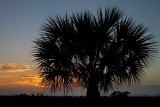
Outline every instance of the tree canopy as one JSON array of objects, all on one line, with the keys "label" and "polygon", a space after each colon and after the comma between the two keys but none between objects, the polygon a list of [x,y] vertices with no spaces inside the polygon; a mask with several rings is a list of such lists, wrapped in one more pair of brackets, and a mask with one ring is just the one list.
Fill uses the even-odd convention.
[{"label": "tree canopy", "polygon": [[33,51],[33,55],[40,71],[40,74],[42,78],[42,84],[53,91],[59,90],[63,90],[66,92],[72,89],[76,86],[81,86],[87,89],[87,96],[100,96],[99,91],[107,91],[123,84],[131,85],[134,84],[139,83],[144,74],[144,69],[152,62],[156,52],[155,43],[153,40],[153,35],[148,33],[148,28],[141,24],[136,24],[133,18],[124,16],[124,12],[114,6],[113,8],[98,9],[96,15],[89,11],[85,11],[80,13],[74,13],[70,15],[67,14],[62,17],[58,15],[48,18],[46,22],[42,27],[40,36],[34,40],[35,46]]}]

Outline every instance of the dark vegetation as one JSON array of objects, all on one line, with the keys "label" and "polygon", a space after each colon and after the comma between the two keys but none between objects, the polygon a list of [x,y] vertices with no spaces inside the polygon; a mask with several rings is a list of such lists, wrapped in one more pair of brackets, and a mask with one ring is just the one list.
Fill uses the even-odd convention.
[{"label": "dark vegetation", "polygon": [[26,106],[32,106],[30,105],[39,106],[46,106],[50,105],[57,106],[87,106],[89,103],[89,105],[100,106],[108,105],[108,106],[112,105],[113,106],[127,106],[131,105],[132,106],[136,106],[140,104],[145,105],[147,105],[158,106],[156,105],[160,103],[160,96],[140,96],[138,97],[134,96],[129,96],[130,92],[126,91],[120,92],[122,91],[115,91],[111,93],[110,96],[96,97],[97,98],[93,97],[79,96],[47,96],[42,94],[44,93],[30,94],[26,94],[24,93],[16,95],[6,96],[0,96],[0,98],[1,104],[10,105],[22,106],[23,104]]},{"label": "dark vegetation", "polygon": [[21,105],[30,106],[47,106],[51,104],[51,106],[77,106],[75,107],[83,106],[87,106],[87,104],[98,106],[133,106],[137,106],[138,104],[147,105],[157,106],[160,102],[160,97],[101,97],[97,98],[79,97],[65,96],[61,97],[47,96],[0,96],[0,99],[1,105],[5,104],[5,106],[12,105],[19,106],[23,106]]}]

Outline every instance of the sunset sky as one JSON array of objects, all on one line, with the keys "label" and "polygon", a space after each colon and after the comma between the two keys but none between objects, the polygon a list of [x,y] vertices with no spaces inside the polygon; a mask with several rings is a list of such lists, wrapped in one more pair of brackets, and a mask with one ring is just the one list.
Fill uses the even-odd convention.
[{"label": "sunset sky", "polygon": [[[120,87],[121,90],[131,91],[134,95],[160,95],[160,35],[160,0],[0,0],[0,95],[6,95],[24,93],[39,93],[43,92],[44,93],[49,94],[48,91],[44,91],[40,85],[40,79],[38,75],[38,70],[36,70],[35,63],[32,62],[34,58],[33,58],[31,53],[34,45],[33,40],[39,36],[41,27],[49,16],[53,16],[57,14],[64,15],[66,11],[69,13],[76,12],[80,12],[87,9],[92,11],[94,13],[100,6],[103,10],[106,7],[116,6],[124,11],[125,15],[129,16],[133,16],[137,23],[142,23],[146,26],[150,28],[149,32],[156,36],[154,40],[158,43],[157,44],[158,52],[154,61],[149,67],[148,69],[145,69],[146,73],[140,85],[131,87]],[[73,93],[75,95],[86,95],[77,88],[77,92]]]}]

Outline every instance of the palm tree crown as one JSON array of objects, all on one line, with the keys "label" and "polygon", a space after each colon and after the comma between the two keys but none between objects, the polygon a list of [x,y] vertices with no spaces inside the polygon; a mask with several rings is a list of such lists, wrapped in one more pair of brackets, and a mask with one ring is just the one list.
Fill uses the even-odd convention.
[{"label": "palm tree crown", "polygon": [[71,16],[67,15],[63,17],[59,16],[51,17],[47,21],[42,27],[41,32],[42,30],[41,36],[34,41],[35,45],[33,52],[33,56],[34,56],[40,70],[40,73],[43,79],[42,82],[45,86],[51,89],[51,91],[62,90],[66,92],[71,89],[75,86],[79,85],[87,88],[87,96],[99,96],[99,91],[101,90],[106,91],[120,85],[125,84],[131,85],[135,83],[139,83],[141,78],[144,73],[144,69],[152,62],[154,55],[156,51],[155,46],[155,42],[152,41],[153,37],[152,35],[147,33],[148,29],[142,24],[135,24],[132,18],[123,16],[123,12],[117,8],[113,7],[114,8],[107,8],[103,12],[101,8],[98,10],[96,15],[88,11],[80,13],[72,14]]}]

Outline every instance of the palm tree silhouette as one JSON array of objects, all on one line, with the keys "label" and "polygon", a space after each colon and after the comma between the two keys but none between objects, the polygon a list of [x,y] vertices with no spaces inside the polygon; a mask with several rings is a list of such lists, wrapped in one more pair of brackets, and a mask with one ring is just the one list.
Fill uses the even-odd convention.
[{"label": "palm tree silhouette", "polygon": [[41,31],[41,36],[34,41],[35,45],[33,52],[35,59],[40,70],[40,74],[43,79],[41,83],[52,91],[63,90],[65,94],[67,91],[72,90],[76,86],[81,86],[87,89],[87,96],[92,97],[96,97],[100,96],[100,90],[105,92],[118,86],[124,84],[130,85],[135,84],[140,82],[140,80],[144,73],[144,69],[152,62],[156,52],[155,46],[155,42],[152,41],[153,37],[152,35],[147,33],[148,29],[142,24],[135,24],[132,18],[128,17],[124,17],[124,13],[116,7],[111,8],[107,8],[103,11],[102,9],[98,9],[96,14],[91,13],[90,11],[86,11],[81,13],[76,13],[69,16],[67,14],[63,17],[60,16],[50,17],[47,21],[42,27]]}]

